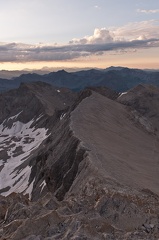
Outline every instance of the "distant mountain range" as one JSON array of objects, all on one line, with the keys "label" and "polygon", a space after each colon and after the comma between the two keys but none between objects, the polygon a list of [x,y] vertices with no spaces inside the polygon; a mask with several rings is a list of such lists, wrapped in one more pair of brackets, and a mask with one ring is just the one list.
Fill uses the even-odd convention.
[{"label": "distant mountain range", "polygon": [[73,72],[68,72],[64,70],[60,70],[56,72],[53,72],[41,75],[36,73],[26,73],[21,75],[17,77],[12,78],[9,80],[4,78],[0,78],[0,92],[4,92],[9,90],[14,89],[19,87],[21,83],[39,82],[39,81],[43,82],[48,83],[56,87],[65,87],[75,91],[79,91],[87,87],[95,86],[93,87],[101,86],[108,87],[118,92],[122,92],[126,91],[139,84],[151,84],[159,87],[159,71],[147,71],[136,69],[132,69],[120,67],[112,67],[102,70],[96,69],[84,70]]}]

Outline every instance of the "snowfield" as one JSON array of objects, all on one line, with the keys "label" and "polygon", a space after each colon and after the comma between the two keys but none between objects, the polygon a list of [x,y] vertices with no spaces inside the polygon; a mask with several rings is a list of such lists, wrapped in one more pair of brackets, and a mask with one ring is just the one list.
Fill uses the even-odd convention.
[{"label": "snowfield", "polygon": [[[20,113],[9,118],[3,122],[0,126],[0,152],[5,151],[7,154],[7,159],[0,158],[0,191],[3,196],[6,196],[13,192],[19,192],[28,193],[31,198],[31,193],[33,188],[33,184],[35,179],[29,184],[29,180],[31,172],[31,167],[28,160],[32,154],[48,136],[48,130],[44,128],[35,128],[35,123],[39,120],[40,116],[36,119],[32,119],[32,120],[25,124],[16,120],[16,119]],[[12,121],[10,129],[7,125],[9,121]]]}]

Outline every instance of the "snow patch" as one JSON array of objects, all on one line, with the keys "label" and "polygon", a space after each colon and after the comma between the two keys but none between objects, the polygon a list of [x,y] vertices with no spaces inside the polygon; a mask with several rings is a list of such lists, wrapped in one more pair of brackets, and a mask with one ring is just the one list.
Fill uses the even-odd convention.
[{"label": "snow patch", "polygon": [[58,93],[60,93],[60,90],[57,90]]},{"label": "snow patch", "polygon": [[120,94],[118,98],[122,96],[127,94],[127,92],[124,92]]},{"label": "snow patch", "polygon": [[13,116],[7,119],[9,120],[7,121],[15,119],[24,111],[22,111],[20,112],[14,116]]},{"label": "snow patch", "polygon": [[66,113],[62,113],[60,117],[60,121],[61,120],[65,117]]},{"label": "snow patch", "polygon": [[5,150],[9,158],[5,161],[4,159],[0,159],[0,166],[4,166],[3,167],[0,173],[0,189],[11,187],[7,192],[0,193],[4,196],[6,196],[13,192],[20,192],[29,193],[30,198],[33,186],[33,181],[29,185],[29,180],[31,172],[31,168],[26,161],[31,156],[32,152],[38,148],[44,139],[48,138],[47,129],[43,128],[36,129],[33,125],[37,120],[33,119],[26,124],[18,121],[14,122],[11,128],[7,127],[4,122],[0,125],[0,150]]},{"label": "snow patch", "polygon": [[43,190],[43,189],[46,185],[45,179],[40,185],[41,189],[40,194]]},{"label": "snow patch", "polygon": [[33,189],[33,185],[35,181],[35,178],[30,184],[26,190],[25,190],[24,194],[29,194],[29,198],[31,199],[31,194]]},{"label": "snow patch", "polygon": [[40,114],[38,118],[37,117],[36,122],[42,118],[43,116],[43,114]]}]

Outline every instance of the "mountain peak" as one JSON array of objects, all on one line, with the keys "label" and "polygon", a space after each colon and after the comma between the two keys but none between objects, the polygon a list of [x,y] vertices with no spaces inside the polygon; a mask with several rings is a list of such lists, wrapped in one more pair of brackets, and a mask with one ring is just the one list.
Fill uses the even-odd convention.
[{"label": "mountain peak", "polygon": [[57,72],[57,73],[64,74],[68,74],[68,72],[63,69],[58,71]]}]

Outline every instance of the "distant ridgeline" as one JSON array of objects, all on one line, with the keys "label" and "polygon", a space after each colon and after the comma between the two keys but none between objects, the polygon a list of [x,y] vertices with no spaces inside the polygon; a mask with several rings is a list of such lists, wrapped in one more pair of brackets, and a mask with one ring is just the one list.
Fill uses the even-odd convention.
[{"label": "distant ridgeline", "polygon": [[89,70],[85,70],[74,72],[66,72],[65,70],[61,70],[57,72],[52,72],[48,74],[41,75],[34,73],[23,74],[18,77],[15,77],[9,80],[7,79],[0,79],[0,92],[4,92],[13,89],[18,88],[21,83],[25,83],[36,82],[40,81],[43,82],[48,83],[56,87],[63,87],[68,88],[74,91],[79,91],[87,87],[94,86],[105,86],[110,88],[118,92],[124,92],[135,86],[139,84],[151,84],[159,87],[159,72],[155,71],[145,71],[137,69],[132,69],[119,67],[115,68],[116,67],[111,67],[104,70],[99,70],[93,69]]}]

